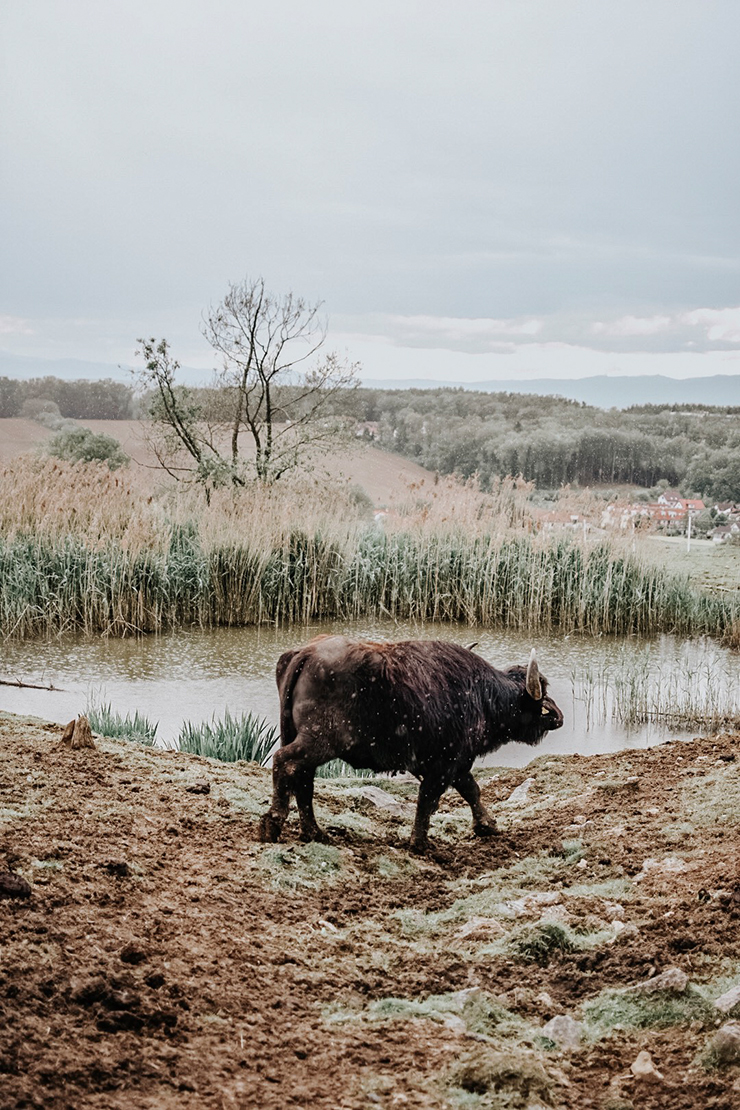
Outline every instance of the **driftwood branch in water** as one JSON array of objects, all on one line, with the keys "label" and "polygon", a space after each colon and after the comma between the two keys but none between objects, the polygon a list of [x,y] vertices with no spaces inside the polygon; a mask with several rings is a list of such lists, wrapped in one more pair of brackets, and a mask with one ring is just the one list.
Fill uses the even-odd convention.
[{"label": "driftwood branch in water", "polygon": [[52,684],[42,685],[24,682],[20,680],[0,679],[0,685],[5,686],[9,686],[19,688],[25,688],[50,691],[59,692],[64,692],[61,688],[57,688]]}]

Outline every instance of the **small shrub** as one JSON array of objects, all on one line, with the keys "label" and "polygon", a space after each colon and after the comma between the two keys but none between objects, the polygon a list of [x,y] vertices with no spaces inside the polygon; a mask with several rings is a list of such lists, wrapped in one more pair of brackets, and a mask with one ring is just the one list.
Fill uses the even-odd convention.
[{"label": "small shrub", "polygon": [[107,737],[132,741],[151,748],[155,742],[158,725],[151,722],[136,710],[132,716],[129,712],[124,716],[117,712],[113,711],[110,702],[106,705],[91,705],[87,707],[86,714],[92,730]]},{"label": "small shrub", "polygon": [[181,751],[217,759],[226,762],[233,762],[241,760],[252,761],[264,764],[278,741],[277,730],[265,720],[252,713],[233,718],[227,709],[222,719],[213,718],[211,722],[204,722],[198,726],[186,721],[182,726],[177,743]]},{"label": "small shrub", "polygon": [[20,411],[20,417],[31,420],[38,420],[39,416],[47,414],[59,417],[61,416],[60,410],[58,404],[51,399],[40,397],[33,397],[25,400],[22,405]]},{"label": "small shrub", "polygon": [[58,432],[49,442],[46,449],[49,455],[70,462],[106,462],[111,471],[129,463],[128,457],[123,451],[120,444],[115,438],[103,433],[97,434],[88,428],[81,427]]},{"label": "small shrub", "polygon": [[552,956],[556,951],[569,952],[575,951],[577,946],[564,927],[554,922],[545,922],[523,930],[509,942],[509,948],[517,958],[526,963],[535,963],[543,967],[548,965]]}]

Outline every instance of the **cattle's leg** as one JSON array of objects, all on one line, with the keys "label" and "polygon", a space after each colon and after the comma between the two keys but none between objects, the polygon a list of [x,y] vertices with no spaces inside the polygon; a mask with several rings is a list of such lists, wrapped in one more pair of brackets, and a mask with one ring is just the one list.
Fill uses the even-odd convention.
[{"label": "cattle's leg", "polygon": [[498,831],[495,820],[484,807],[480,799],[480,788],[471,772],[467,771],[459,775],[454,781],[453,785],[458,792],[469,805],[471,809],[473,818],[473,830],[475,835],[483,837],[495,835]]},{"label": "cattle's leg", "polygon": [[437,809],[440,799],[446,788],[438,779],[427,776],[420,783],[415,819],[412,831],[410,845],[412,851],[421,854],[425,853],[428,843],[428,831],[431,817]]},{"label": "cattle's leg", "polygon": [[300,770],[294,777],[294,789],[300,818],[301,830],[300,836],[303,841],[326,841],[327,837],[317,824],[313,808],[313,800],[315,767],[311,766]]},{"label": "cattle's leg", "polygon": [[306,761],[306,746],[300,738],[278,749],[273,758],[273,795],[270,809],[261,819],[259,829],[260,839],[264,842],[274,842],[278,840],[289,811],[291,793],[295,793],[300,813],[303,839],[320,839],[321,833],[315,820],[312,807],[314,764]]},{"label": "cattle's leg", "polygon": [[289,811],[290,799],[290,782],[284,766],[285,762],[283,754],[286,749],[281,748],[273,755],[273,794],[270,809],[262,816],[259,826],[259,837],[262,842],[274,842],[278,840]]}]

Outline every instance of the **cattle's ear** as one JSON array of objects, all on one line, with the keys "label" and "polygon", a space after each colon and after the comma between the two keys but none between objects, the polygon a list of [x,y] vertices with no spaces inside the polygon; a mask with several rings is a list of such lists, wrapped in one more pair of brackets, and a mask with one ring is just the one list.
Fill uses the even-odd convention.
[{"label": "cattle's ear", "polygon": [[543,696],[535,650],[536,649],[532,648],[526,674],[526,692],[535,700],[541,700]]}]

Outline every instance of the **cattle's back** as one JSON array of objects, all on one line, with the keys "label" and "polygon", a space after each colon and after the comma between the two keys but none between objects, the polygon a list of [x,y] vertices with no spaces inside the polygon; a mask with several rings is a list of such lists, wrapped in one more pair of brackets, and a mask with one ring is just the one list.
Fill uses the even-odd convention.
[{"label": "cattle's back", "polygon": [[284,742],[291,740],[299,729],[323,745],[330,736],[338,754],[357,765],[383,770],[423,771],[430,762],[437,765],[444,750],[446,759],[457,753],[462,758],[480,744],[486,725],[483,704],[488,675],[495,673],[488,663],[461,646],[440,641],[408,641],[392,643],[358,642],[337,635],[313,641],[295,653],[286,653],[281,690],[281,706],[291,725],[283,730]]}]

